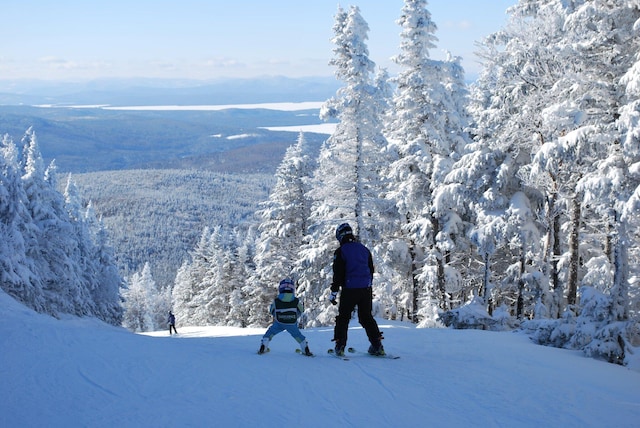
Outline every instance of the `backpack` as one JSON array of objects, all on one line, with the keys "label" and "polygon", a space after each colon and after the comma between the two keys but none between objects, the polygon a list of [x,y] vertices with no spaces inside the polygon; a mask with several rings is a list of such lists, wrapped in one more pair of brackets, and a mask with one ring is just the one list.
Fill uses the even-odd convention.
[{"label": "backpack", "polygon": [[294,324],[297,322],[298,314],[298,308],[299,300],[296,296],[292,301],[286,302],[279,299],[274,299],[274,315],[277,321],[284,324]]}]

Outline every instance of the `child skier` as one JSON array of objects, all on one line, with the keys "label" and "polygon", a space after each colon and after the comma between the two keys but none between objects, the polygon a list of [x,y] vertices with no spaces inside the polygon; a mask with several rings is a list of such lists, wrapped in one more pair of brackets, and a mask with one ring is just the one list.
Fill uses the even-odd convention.
[{"label": "child skier", "polygon": [[273,324],[268,328],[263,337],[261,343],[258,353],[262,354],[268,351],[270,340],[279,333],[285,330],[299,343],[301,352],[305,355],[310,356],[314,355],[310,351],[305,337],[300,331],[297,325],[298,317],[303,313],[303,305],[295,295],[295,286],[293,281],[287,278],[281,281],[278,288],[278,295],[271,304],[269,310],[274,319]]}]

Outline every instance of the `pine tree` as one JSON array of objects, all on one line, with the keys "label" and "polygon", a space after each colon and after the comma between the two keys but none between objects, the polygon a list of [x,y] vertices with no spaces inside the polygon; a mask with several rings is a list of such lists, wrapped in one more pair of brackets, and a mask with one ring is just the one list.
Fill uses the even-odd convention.
[{"label": "pine tree", "polygon": [[331,318],[335,309],[328,306],[321,297],[326,294],[331,278],[331,253],[335,249],[334,230],[340,223],[351,222],[355,232],[365,244],[373,248],[381,241],[386,225],[388,208],[381,204],[380,197],[385,188],[383,172],[388,163],[385,150],[387,143],[382,133],[382,117],[385,105],[384,93],[373,79],[375,64],[368,57],[367,39],[368,25],[361,16],[358,7],[352,6],[348,13],[340,8],[335,18],[334,57],[329,64],[336,66],[336,77],[345,83],[335,96],[326,102],[321,109],[321,118],[335,118],[339,120],[335,131],[322,146],[311,190],[309,194],[313,201],[309,226],[309,238],[302,246],[295,271],[302,290],[309,318],[314,322],[322,323]]},{"label": "pine tree", "polygon": [[135,332],[143,332],[155,330],[157,326],[154,321],[156,317],[156,309],[157,291],[155,287],[155,282],[151,276],[149,263],[145,263],[143,269],[140,273],[136,272],[130,277],[126,288],[122,293],[124,300],[124,313],[123,326]]},{"label": "pine tree", "polygon": [[231,282],[236,263],[235,254],[235,249],[231,244],[231,233],[225,230],[220,226],[215,226],[209,241],[209,259],[206,265],[206,272],[202,287],[202,292],[196,297],[200,305],[196,310],[197,325],[225,325],[229,313],[231,309],[229,299],[234,288]]},{"label": "pine tree", "polygon": [[[627,249],[619,248],[617,252],[618,256],[614,262],[617,275],[613,282],[619,294],[624,294],[624,281],[627,274],[629,279],[636,277],[635,281],[629,280],[628,301],[628,310],[630,318],[637,319],[640,315],[640,283],[636,278],[640,278],[640,140],[640,56],[636,56],[636,61],[622,78],[621,83],[626,90],[617,125],[622,134],[620,144],[623,155],[624,175],[625,179],[615,181],[621,186],[617,192],[622,204],[620,208],[620,221],[625,227],[618,236],[617,245]],[[613,313],[617,319],[617,314],[625,314],[625,309],[617,304]],[[626,262],[621,256],[628,256]],[[625,267],[628,271],[625,276]],[[621,303],[627,303],[620,299]]]},{"label": "pine tree", "polygon": [[13,297],[30,307],[38,311],[44,311],[45,303],[40,281],[36,274],[36,269],[33,259],[28,257],[28,250],[35,238],[35,232],[31,217],[25,205],[27,197],[22,184],[17,148],[9,136],[5,135],[0,146],[0,225],[2,240],[0,244],[0,283],[3,290]]},{"label": "pine tree", "polygon": [[28,129],[23,139],[24,170],[22,178],[27,200],[27,207],[34,222],[36,238],[27,249],[29,256],[34,259],[42,285],[48,312],[53,315],[60,313],[68,313],[82,316],[94,314],[94,305],[91,299],[86,278],[83,279],[81,253],[72,222],[64,206],[63,196],[57,191],[55,168],[54,162],[45,170],[35,133],[32,129]]},{"label": "pine tree", "polygon": [[[555,7],[554,0],[538,2],[523,1],[509,9],[510,21],[505,29],[485,39],[480,54],[485,61],[485,69],[472,91],[474,124],[474,132],[477,143],[472,148],[477,152],[466,157],[465,162],[472,158],[481,165],[471,166],[472,171],[483,172],[472,181],[477,187],[477,202],[471,209],[479,214],[473,221],[475,232],[471,233],[486,252],[480,256],[487,263],[493,262],[494,266],[485,266],[484,292],[494,283],[494,296],[486,296],[487,300],[509,294],[513,278],[491,282],[498,279],[492,272],[502,272],[520,265],[519,271],[524,275],[523,263],[527,263],[528,256],[522,252],[531,245],[515,246],[508,244],[519,239],[517,229],[504,228],[509,203],[517,192],[522,192],[535,213],[546,205],[548,251],[544,253],[549,264],[554,258],[550,251],[562,251],[556,244],[562,239],[552,233],[559,230],[555,210],[558,205],[553,180],[541,177],[533,179],[529,176],[530,160],[544,143],[557,137],[558,128],[567,125],[550,119],[554,112],[545,109],[552,100],[553,89],[566,70],[567,64],[557,60],[559,55],[556,47],[564,35],[563,29],[564,9]],[[560,277],[554,272],[549,272],[545,263],[535,262],[531,265],[543,270],[539,273],[556,280]],[[550,183],[548,197],[533,187],[535,183]],[[516,282],[521,285],[525,278],[518,278]],[[553,286],[561,293],[560,283]],[[542,279],[535,284],[545,283],[547,279]],[[487,239],[494,241],[487,246]],[[543,298],[547,290],[542,290]]]},{"label": "pine tree", "polygon": [[292,276],[294,264],[298,257],[298,251],[308,231],[308,220],[310,213],[311,203],[308,197],[309,184],[315,164],[310,155],[304,135],[300,133],[296,144],[288,148],[282,161],[276,171],[276,183],[267,200],[256,214],[259,221],[259,237],[255,259],[256,267],[256,276],[251,282],[249,293],[250,316],[249,321],[250,325],[265,326],[271,322],[271,317],[266,309],[273,298],[274,287],[284,278]]},{"label": "pine tree", "polygon": [[209,228],[205,228],[198,243],[195,248],[190,254],[190,261],[185,261],[177,272],[175,284],[172,293],[172,301],[177,323],[181,325],[210,325],[206,309],[207,302],[204,296],[211,282],[209,277],[212,263],[215,259],[212,244],[212,234]]},{"label": "pine tree", "polygon": [[254,288],[252,281],[256,277],[255,254],[256,231],[252,224],[248,229],[241,227],[234,228],[234,246],[235,250],[234,255],[234,262],[228,282],[231,289],[229,296],[229,312],[226,318],[226,325],[242,327],[247,327],[250,323],[250,312],[253,301],[250,297],[251,293]]},{"label": "pine tree", "polygon": [[[458,232],[459,218],[449,205],[435,203],[435,193],[458,155],[467,143],[464,133],[469,120],[464,107],[466,94],[463,71],[458,59],[438,61],[429,59],[429,51],[436,47],[436,27],[426,6],[426,0],[406,0],[398,24],[402,27],[400,53],[394,59],[402,68],[395,81],[397,87],[393,102],[393,116],[386,128],[386,134],[398,158],[388,167],[392,184],[388,196],[395,204],[403,221],[399,234],[406,243],[410,257],[400,257],[411,262],[402,269],[405,280],[404,294],[411,297],[410,313],[417,323],[420,306],[435,304],[443,308],[448,306],[448,293],[459,287],[459,275],[450,268],[450,257],[454,252],[456,235],[461,236]],[[425,308],[427,313],[433,312]]]},{"label": "pine tree", "polygon": [[120,291],[123,285],[124,281],[117,268],[115,253],[109,241],[109,235],[102,221],[97,221],[92,207],[90,203],[86,208],[84,218],[93,236],[93,252],[91,256],[94,261],[96,268],[94,279],[96,284],[90,290],[96,309],[96,316],[105,321],[113,325],[122,325],[123,309],[121,305],[121,300]]},{"label": "pine tree", "polygon": [[189,261],[185,260],[177,271],[176,274],[175,282],[172,288],[171,301],[171,305],[176,320],[176,324],[183,325],[191,325],[190,320],[193,310],[192,304],[193,294],[193,286],[194,282],[193,273]]},{"label": "pine tree", "polygon": [[[120,281],[113,258],[105,258],[97,254],[92,234],[83,216],[80,196],[70,178],[64,196],[57,189],[56,170],[54,161],[45,170],[34,129],[28,129],[23,139],[22,159],[18,161],[18,151],[10,138],[6,137],[2,140],[0,161],[1,179],[0,226],[4,241],[0,248],[0,275],[3,289],[14,297],[35,310],[57,316],[64,313],[82,316],[94,316],[111,324],[121,325],[122,311],[118,292]],[[100,275],[107,269],[113,274],[108,278]],[[111,278],[118,278],[113,281],[106,281]]]}]

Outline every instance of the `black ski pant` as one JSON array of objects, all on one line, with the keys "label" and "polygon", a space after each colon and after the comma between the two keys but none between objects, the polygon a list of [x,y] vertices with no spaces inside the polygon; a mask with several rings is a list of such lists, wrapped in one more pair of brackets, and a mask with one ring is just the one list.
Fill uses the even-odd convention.
[{"label": "black ski pant", "polygon": [[177,334],[177,329],[176,331],[175,325],[171,324],[169,326],[169,332],[171,336],[172,331],[172,329],[174,333]]},{"label": "black ski pant", "polygon": [[358,318],[359,322],[365,330],[369,340],[373,344],[379,342],[381,334],[377,324],[372,314],[372,287],[366,288],[342,288],[339,305],[339,313],[336,319],[336,323],[334,331],[334,339],[338,344],[346,345],[348,328],[352,313],[357,305],[358,309]]}]

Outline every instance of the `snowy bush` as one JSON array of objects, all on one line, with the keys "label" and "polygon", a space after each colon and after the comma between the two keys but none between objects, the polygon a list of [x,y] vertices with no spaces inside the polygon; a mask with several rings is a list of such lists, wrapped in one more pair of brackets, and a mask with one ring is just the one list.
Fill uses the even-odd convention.
[{"label": "snowy bush", "polygon": [[627,329],[630,324],[625,322],[615,322],[617,323],[606,324],[597,330],[594,335],[593,340],[584,346],[583,350],[587,356],[595,358],[603,359],[611,363],[624,365],[626,344],[624,337]]},{"label": "snowy bush", "polygon": [[458,329],[471,329],[492,330],[497,323],[495,319],[487,313],[486,306],[482,298],[474,297],[470,302],[458,308],[446,311],[440,314],[439,320],[448,327],[452,327]]},{"label": "snowy bush", "polygon": [[434,303],[429,305],[425,305],[419,310],[418,314],[420,321],[418,324],[418,328],[437,328],[444,327],[444,325],[440,319],[440,312],[438,308]]}]

